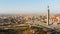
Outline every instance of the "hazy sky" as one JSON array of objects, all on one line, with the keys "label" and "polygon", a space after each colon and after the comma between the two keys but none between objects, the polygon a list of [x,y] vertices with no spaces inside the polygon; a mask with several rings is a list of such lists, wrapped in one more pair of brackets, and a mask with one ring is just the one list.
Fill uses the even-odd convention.
[{"label": "hazy sky", "polygon": [[60,0],[0,0],[0,14],[12,14],[10,13],[15,14],[42,14],[47,12],[47,5],[51,6],[50,7],[51,14],[52,13],[60,13]]}]

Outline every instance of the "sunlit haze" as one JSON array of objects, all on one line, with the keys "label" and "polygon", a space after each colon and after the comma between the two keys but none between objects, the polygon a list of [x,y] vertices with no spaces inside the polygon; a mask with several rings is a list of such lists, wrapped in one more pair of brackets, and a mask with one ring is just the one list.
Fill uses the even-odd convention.
[{"label": "sunlit haze", "polygon": [[59,8],[60,4],[59,6],[60,0],[0,0],[0,14],[45,14],[47,11],[47,7],[49,4],[50,8],[50,12],[53,13],[60,13],[60,6]]}]

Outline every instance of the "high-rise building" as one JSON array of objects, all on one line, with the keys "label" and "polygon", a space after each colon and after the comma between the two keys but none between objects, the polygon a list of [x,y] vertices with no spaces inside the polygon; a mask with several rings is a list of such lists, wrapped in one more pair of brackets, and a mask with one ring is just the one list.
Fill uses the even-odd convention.
[{"label": "high-rise building", "polygon": [[47,15],[47,25],[49,25],[49,23],[50,13],[49,6],[46,8],[48,8]]}]

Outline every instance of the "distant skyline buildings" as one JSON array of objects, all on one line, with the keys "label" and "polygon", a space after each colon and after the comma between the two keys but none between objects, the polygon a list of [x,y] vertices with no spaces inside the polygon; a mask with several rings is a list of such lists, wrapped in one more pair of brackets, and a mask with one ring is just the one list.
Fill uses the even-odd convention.
[{"label": "distant skyline buildings", "polygon": [[59,5],[60,1],[60,0],[0,0],[0,14],[46,14],[47,10],[47,6],[49,5],[50,6],[49,10],[50,8],[50,13],[55,14],[56,13],[60,13],[60,3]]}]

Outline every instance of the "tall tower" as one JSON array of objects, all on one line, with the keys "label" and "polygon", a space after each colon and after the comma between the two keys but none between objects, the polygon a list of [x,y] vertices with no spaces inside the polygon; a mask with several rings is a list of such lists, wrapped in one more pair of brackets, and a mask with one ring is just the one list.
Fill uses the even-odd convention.
[{"label": "tall tower", "polygon": [[48,8],[47,13],[47,25],[49,25],[49,23],[50,13],[49,6],[46,8]]}]

